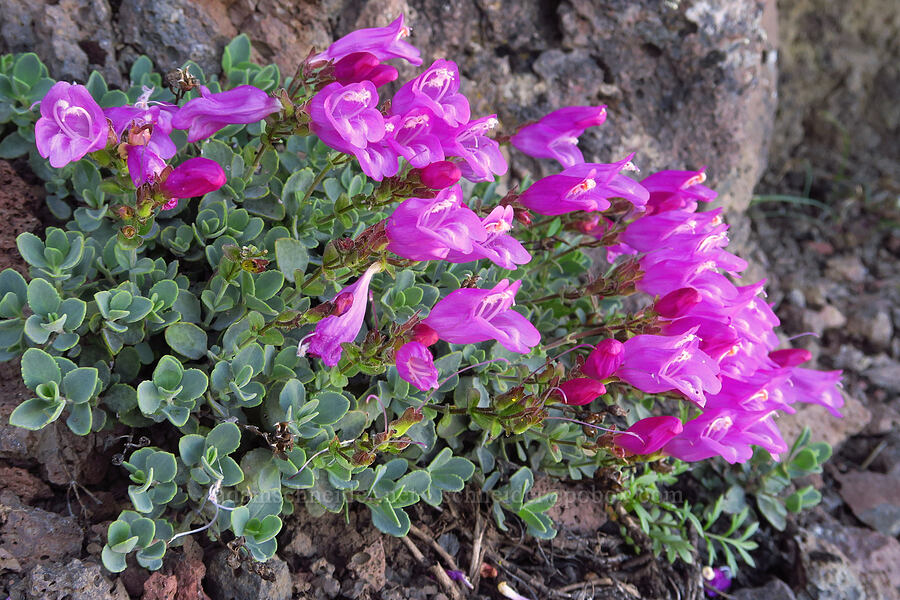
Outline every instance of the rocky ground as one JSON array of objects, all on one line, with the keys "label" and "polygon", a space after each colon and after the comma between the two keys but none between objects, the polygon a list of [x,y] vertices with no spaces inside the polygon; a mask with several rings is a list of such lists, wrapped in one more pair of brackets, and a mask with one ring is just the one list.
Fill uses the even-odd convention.
[{"label": "rocky ground", "polygon": [[[148,54],[164,70],[189,57],[214,72],[223,45],[238,32],[249,33],[261,57],[290,69],[307,51],[355,28],[383,24],[400,11],[408,14],[425,57],[448,56],[458,61],[476,112],[495,111],[509,127],[564,104],[608,103],[610,121],[584,139],[585,155],[608,161],[636,149],[642,169],[709,166],[710,181],[723,195],[739,251],[754,263],[748,281],[767,275],[769,296],[783,322],[783,334],[813,351],[819,368],[844,368],[847,406],[841,421],[814,407],[780,420],[788,440],[806,424],[838,450],[823,475],[811,481],[824,493],[823,505],[790,522],[786,533],[763,531],[757,569],[742,573],[733,596],[744,600],[898,598],[900,551],[900,338],[900,233],[898,124],[900,12],[891,0],[862,0],[851,4],[817,0],[752,3],[741,0],[626,1],[350,0],[160,0],[150,3],[134,0],[2,0],[0,52],[35,50],[59,79],[84,80],[95,67],[116,84],[138,54]],[[456,598],[433,567],[439,563],[480,575],[479,597],[500,598],[496,584],[503,579],[531,598],[697,598],[697,572],[629,553],[609,516],[595,505],[572,501],[557,511],[562,533],[548,545],[497,532],[475,503],[449,502],[440,513],[423,508],[414,520],[422,530],[405,542],[378,534],[362,513],[311,519],[300,514],[284,529],[280,557],[258,572],[230,569],[227,551],[201,538],[170,554],[164,569],[151,575],[135,568],[113,578],[96,564],[107,525],[126,495],[112,460],[125,441],[112,436],[80,438],[61,428],[32,433],[2,425],[23,394],[15,364],[0,369],[0,598],[95,600],[229,598]],[[41,191],[23,164],[0,164],[0,267],[23,268],[14,248],[15,234],[39,229],[46,221]],[[515,163],[514,174],[542,173],[540,164]],[[482,560],[499,571],[479,571]]]}]

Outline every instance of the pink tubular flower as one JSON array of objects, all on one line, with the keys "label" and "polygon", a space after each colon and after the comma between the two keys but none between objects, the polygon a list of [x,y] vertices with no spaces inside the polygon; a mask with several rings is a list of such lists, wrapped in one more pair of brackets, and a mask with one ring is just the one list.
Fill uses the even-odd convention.
[{"label": "pink tubular flower", "polygon": [[420,168],[437,161],[443,161],[444,154],[440,138],[432,132],[437,118],[428,108],[419,107],[411,110],[402,116],[390,118],[384,128],[390,133],[386,138],[387,144],[398,154],[406,159],[413,167]]},{"label": "pink tubular flower", "polygon": [[649,196],[648,192],[638,183],[620,174],[623,169],[627,169],[633,154],[618,163],[605,164],[587,163],[575,165],[566,169],[560,174],[549,176],[539,180],[527,189],[519,198],[519,202],[535,212],[546,215],[559,215],[577,211],[603,211],[610,207],[609,199],[619,197],[627,199],[637,207],[642,206]]},{"label": "pink tubular flower", "polygon": [[717,193],[709,188],[701,184],[707,179],[703,170],[695,171],[679,171],[669,170],[651,174],[641,181],[642,185],[651,193],[646,208],[646,214],[654,214],[674,210],[685,209],[692,212],[696,210],[698,201],[709,202],[717,197]]},{"label": "pink tubular flower", "polygon": [[418,106],[427,108],[450,126],[461,125],[469,121],[470,113],[469,103],[466,97],[459,93],[460,81],[457,64],[452,61],[439,59],[420,75],[402,86],[393,97],[391,105],[392,114],[403,114]]},{"label": "pink tubular flower", "polygon": [[443,190],[433,199],[410,198],[401,203],[387,221],[385,231],[389,241],[387,249],[402,257],[414,260],[434,260],[446,258],[452,250],[468,255],[474,251],[474,243],[486,240],[488,236],[477,214],[461,205],[462,193],[459,184]]},{"label": "pink tubular flower", "polygon": [[521,284],[521,280],[511,284],[504,278],[491,290],[465,288],[453,291],[435,305],[430,314],[423,322],[435,330],[440,338],[448,342],[462,344],[477,343],[493,339],[497,340],[504,348],[512,352],[526,354],[540,342],[540,333],[526,318],[512,309],[515,302],[515,295]]},{"label": "pink tubular flower", "polygon": [[343,343],[353,342],[361,330],[364,320],[366,310],[369,285],[374,274],[380,271],[382,266],[378,263],[373,263],[356,282],[344,288],[341,293],[352,293],[352,302],[349,308],[339,316],[331,315],[318,322],[314,332],[302,341],[298,347],[298,356],[303,356],[307,352],[320,357],[327,366],[332,367],[337,365],[341,357]]},{"label": "pink tubular flower", "polygon": [[588,404],[597,398],[606,393],[606,387],[601,383],[591,378],[586,377],[584,378],[576,378],[560,383],[558,389],[553,391],[562,396],[563,402],[567,405],[579,406]]},{"label": "pink tubular flower", "polygon": [[556,110],[543,117],[539,122],[522,127],[509,141],[523,153],[536,158],[550,158],[558,160],[564,168],[585,162],[583,156],[577,145],[578,139],[588,127],[601,125],[606,120],[606,106],[572,106]]},{"label": "pink tubular flower", "polygon": [[383,140],[386,132],[384,118],[377,109],[378,97],[374,84],[369,81],[345,85],[338,83],[329,84],[313,97],[309,104],[312,131],[329,147],[355,156],[365,174],[379,181],[386,177],[395,175],[399,169],[398,156]]},{"label": "pink tubular flower", "polygon": [[419,50],[401,38],[409,37],[410,29],[404,26],[404,18],[402,14],[387,27],[367,28],[354,31],[331,44],[327,50],[313,57],[311,62],[332,60],[337,61],[353,53],[364,52],[372,54],[382,61],[394,58],[401,58],[413,65],[420,65],[422,61]]},{"label": "pink tubular flower", "polygon": [[445,125],[443,129],[436,132],[441,138],[444,149],[446,155],[460,157],[463,161],[459,165],[463,177],[473,182],[488,181],[493,181],[495,175],[502,175],[507,172],[508,166],[497,142],[486,135],[499,124],[495,114],[472,121],[458,129],[453,129]]},{"label": "pink tubular flower", "polygon": [[188,130],[187,142],[192,143],[208,138],[229,124],[248,124],[258,122],[270,114],[279,111],[282,107],[279,101],[258,88],[250,85],[243,85],[227,91],[212,94],[206,86],[200,86],[201,97],[189,101],[175,113],[172,123],[175,128]]},{"label": "pink tubular flower", "polygon": [[487,238],[482,241],[474,241],[472,251],[467,253],[452,250],[444,259],[450,262],[463,263],[485,258],[504,269],[515,270],[517,265],[529,263],[532,257],[529,252],[523,247],[521,243],[508,233],[511,229],[514,216],[514,210],[512,206],[497,206],[482,222],[483,227],[487,234]]},{"label": "pink tubular flower", "polygon": [[812,355],[809,350],[798,348],[789,348],[770,352],[768,357],[781,367],[793,367],[799,365],[812,359]]},{"label": "pink tubular flower", "polygon": [[425,166],[421,171],[420,178],[422,183],[432,189],[443,189],[451,186],[457,183],[462,176],[459,167],[450,161],[438,161]]},{"label": "pink tubular flower", "polygon": [[603,381],[612,376],[622,363],[624,344],[614,339],[611,338],[600,341],[597,345],[591,352],[582,368],[582,372],[590,377],[599,381]]},{"label": "pink tubular flower", "polygon": [[170,136],[173,129],[172,118],[177,106],[167,103],[156,103],[151,106],[148,100],[154,89],[145,87],[144,92],[134,105],[106,108],[104,113],[111,123],[116,136],[120,137],[127,131],[126,144],[127,162],[129,173],[135,186],[154,181],[166,165],[165,161],[173,157],[176,152],[176,147]]},{"label": "pink tubular flower", "polygon": [[683,428],[682,422],[677,417],[669,416],[657,416],[639,420],[627,429],[627,433],[615,435],[615,444],[634,454],[644,455],[656,452],[664,446],[674,437],[682,432]]},{"label": "pink tubular flower", "polygon": [[60,81],[53,85],[41,101],[40,109],[41,115],[35,126],[35,141],[39,154],[48,159],[52,167],[60,168],[71,162],[79,160],[89,153],[106,148],[109,130],[107,120],[98,104],[94,101],[87,89],[81,85],[75,85]]},{"label": "pink tubular flower", "polygon": [[336,62],[334,69],[334,76],[337,82],[344,85],[366,81],[371,81],[376,88],[397,79],[398,75],[397,69],[389,65],[382,64],[376,56],[367,52],[357,52],[347,55]]},{"label": "pink tubular flower", "polygon": [[623,348],[623,362],[615,374],[623,380],[646,393],[659,393],[676,389],[702,408],[706,403],[705,393],[718,393],[723,385],[717,375],[719,370],[714,360],[699,349],[699,340],[695,329],[678,336],[637,335],[626,341]]},{"label": "pink tubular flower", "polygon": [[426,391],[438,387],[438,372],[434,364],[432,354],[425,345],[416,341],[412,341],[405,344],[396,352],[395,361],[399,376],[406,381],[421,391]]},{"label": "pink tubular flower", "polygon": [[219,189],[226,183],[226,177],[225,172],[219,164],[213,160],[200,157],[196,157],[187,160],[172,171],[160,186],[161,190],[166,197],[174,199],[197,197]]}]

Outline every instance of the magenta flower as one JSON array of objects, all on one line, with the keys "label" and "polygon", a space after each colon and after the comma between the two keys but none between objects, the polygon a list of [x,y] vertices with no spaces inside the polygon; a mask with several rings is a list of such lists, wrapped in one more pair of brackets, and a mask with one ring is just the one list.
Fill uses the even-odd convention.
[{"label": "magenta flower", "polygon": [[394,58],[401,58],[414,65],[420,65],[422,61],[419,50],[401,38],[409,37],[410,29],[404,26],[404,18],[402,13],[396,20],[386,27],[360,29],[352,32],[331,44],[327,50],[313,57],[311,61],[338,61],[352,53],[365,52],[372,54],[382,61]]},{"label": "magenta flower", "polygon": [[576,378],[560,383],[558,389],[553,391],[561,396],[565,405],[582,406],[590,403],[607,392],[605,385],[591,378],[586,377],[582,378]]},{"label": "magenta flower", "polygon": [[172,119],[177,107],[168,103],[155,103],[151,106],[148,99],[153,92],[153,88],[144,88],[144,92],[134,105],[107,108],[103,111],[111,123],[116,136],[120,138],[127,132],[125,140],[128,170],[135,187],[154,181],[166,166],[165,162],[176,154],[176,147],[170,136],[173,129]]},{"label": "magenta flower", "polygon": [[472,182],[487,181],[493,181],[495,175],[502,175],[507,172],[508,166],[497,142],[486,135],[499,124],[495,114],[472,121],[458,129],[453,129],[446,125],[436,132],[441,139],[446,156],[460,157],[462,161],[459,166],[463,176]]},{"label": "magenta flower", "polygon": [[105,148],[109,135],[109,126],[102,110],[84,86],[71,84],[64,82],[57,82],[50,89],[41,101],[40,109],[41,115],[35,126],[35,140],[38,151],[41,156],[49,159],[51,166],[60,168],[71,162],[79,160],[89,153]]},{"label": "magenta flower", "polygon": [[498,341],[508,351],[526,354],[540,342],[540,333],[526,318],[512,309],[515,303],[515,295],[521,284],[521,280],[511,284],[504,278],[491,290],[465,288],[453,291],[436,304],[429,315],[423,322],[435,330],[441,339],[451,343],[464,344],[477,343],[493,339]]},{"label": "magenta flower", "polygon": [[586,375],[599,381],[606,380],[612,376],[622,363],[623,359],[624,344],[612,338],[601,340],[591,352],[582,368],[582,372]]},{"label": "magenta flower", "polygon": [[451,186],[457,183],[462,175],[458,166],[449,161],[437,161],[422,168],[420,176],[421,182],[428,187],[432,189],[443,189]]},{"label": "magenta flower", "polygon": [[622,363],[615,374],[624,381],[647,393],[656,393],[677,390],[701,407],[706,404],[705,393],[718,393],[723,385],[717,376],[719,370],[716,362],[699,348],[700,339],[695,335],[696,329],[677,336],[637,335],[624,342]]},{"label": "magenta flower", "polygon": [[419,342],[426,346],[430,346],[434,344],[439,340],[439,336],[432,328],[425,324],[420,322],[413,327],[413,341]]},{"label": "magenta flower", "polygon": [[651,193],[646,208],[646,214],[654,214],[674,210],[685,209],[693,212],[697,209],[697,201],[708,202],[716,198],[717,193],[706,186],[701,185],[706,179],[705,171],[679,171],[670,170],[653,173],[641,181],[642,185]]},{"label": "magenta flower", "polygon": [[171,172],[159,187],[165,196],[172,199],[197,197],[219,189],[226,183],[226,173],[216,161],[200,157],[195,157],[185,161]]},{"label": "magenta flower", "polygon": [[420,75],[402,86],[393,97],[391,107],[393,114],[401,115],[417,107],[425,107],[452,127],[468,123],[470,116],[470,109],[468,100],[464,95],[459,93],[460,79],[457,65],[452,61],[439,59]]},{"label": "magenta flower", "polygon": [[519,202],[528,208],[540,214],[549,215],[559,215],[577,211],[603,211],[610,207],[609,199],[620,197],[628,200],[637,207],[642,206],[649,196],[648,192],[638,183],[620,174],[623,169],[628,169],[633,154],[618,163],[605,164],[587,163],[575,165],[566,169],[562,173],[549,176],[539,180],[529,187],[519,198]]},{"label": "magenta flower", "polygon": [[515,270],[517,265],[529,263],[532,257],[521,243],[508,233],[512,228],[512,222],[514,218],[514,210],[512,206],[497,206],[482,222],[483,227],[487,234],[487,238],[482,241],[474,241],[471,252],[450,251],[444,259],[454,263],[463,263],[486,258],[504,269]]},{"label": "magenta flower", "polygon": [[413,167],[421,168],[438,161],[443,161],[444,154],[440,138],[433,133],[433,125],[438,118],[427,108],[418,107],[411,110],[401,117],[391,117],[384,126],[389,134],[386,138],[387,144],[398,154],[406,159]]},{"label": "magenta flower", "polygon": [[511,144],[525,154],[537,158],[550,158],[558,160],[564,168],[585,162],[583,156],[577,145],[578,139],[588,127],[601,125],[606,120],[606,106],[570,106],[551,112],[536,123],[524,126],[510,138]]},{"label": "magenta flower", "polygon": [[752,445],[761,445],[775,456],[788,449],[771,419],[772,411],[748,411],[731,408],[713,408],[705,411],[698,417],[684,424],[683,431],[662,448],[665,453],[678,459],[691,462],[708,459],[714,456],[722,456],[728,463],[745,462],[753,455]]},{"label": "magenta flower", "polygon": [[432,354],[425,345],[417,341],[412,341],[405,344],[396,352],[395,361],[399,376],[406,381],[421,391],[426,391],[438,387],[438,371],[434,365]]},{"label": "magenta flower", "polygon": [[386,177],[395,175],[399,169],[398,156],[384,141],[386,131],[383,115],[377,110],[378,96],[373,82],[366,81],[345,86],[335,82],[326,86],[310,100],[311,129],[324,143],[332,148],[355,156],[365,174],[379,181]]},{"label": "magenta flower", "polygon": [[616,445],[634,454],[642,455],[655,453],[668,443],[671,439],[682,432],[683,424],[677,417],[669,416],[658,416],[641,419],[628,428],[626,433],[616,435],[614,440]]},{"label": "magenta flower", "polygon": [[304,356],[307,352],[320,357],[327,366],[332,367],[336,366],[340,360],[343,348],[341,344],[353,342],[362,328],[366,311],[369,286],[373,275],[381,270],[380,263],[373,263],[356,282],[344,288],[340,294],[347,293],[352,294],[352,302],[349,308],[339,316],[331,315],[318,322],[313,333],[302,340],[298,347],[298,356]]},{"label": "magenta flower", "polygon": [[474,243],[486,240],[488,236],[477,214],[461,205],[462,193],[459,184],[441,191],[433,199],[410,198],[401,203],[387,221],[385,231],[389,241],[387,249],[402,257],[414,260],[433,260],[446,258],[452,250],[468,255],[474,251]]},{"label": "magenta flower", "polygon": [[334,69],[334,76],[337,82],[344,85],[366,81],[371,81],[376,88],[397,79],[398,75],[397,69],[392,66],[383,64],[375,55],[367,52],[356,52],[348,55],[336,62]]},{"label": "magenta flower", "polygon": [[270,114],[281,110],[281,103],[262,90],[250,85],[243,85],[227,91],[212,94],[206,86],[200,86],[201,97],[189,101],[175,113],[172,123],[175,128],[188,130],[188,142],[192,143],[208,138],[229,124],[248,124],[258,122]]}]

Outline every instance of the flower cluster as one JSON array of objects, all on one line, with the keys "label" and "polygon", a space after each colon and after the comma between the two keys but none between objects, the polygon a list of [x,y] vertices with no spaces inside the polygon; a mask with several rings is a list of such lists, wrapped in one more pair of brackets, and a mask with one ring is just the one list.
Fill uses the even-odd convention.
[{"label": "flower cluster", "polygon": [[[603,124],[607,116],[606,106],[573,106],[559,109],[522,128],[509,139],[513,147],[533,157],[557,159],[563,171],[540,179],[512,200],[523,208],[547,216],[588,213],[579,230],[588,235],[603,236],[611,222],[604,216],[620,198],[630,203],[623,217],[627,224],[608,246],[609,259],[634,254],[640,271],[632,278],[637,290],[655,298],[655,331],[600,341],[581,369],[585,377],[572,377],[556,386],[566,405],[586,405],[604,394],[609,383],[618,380],[648,394],[677,393],[703,412],[686,423],[671,415],[644,419],[614,438],[620,447],[635,454],[662,452],[690,461],[721,455],[730,462],[747,460],[756,444],[777,455],[787,448],[772,420],[778,410],[790,411],[796,401],[824,403],[835,415],[843,400],[836,388],[841,373],[819,373],[796,366],[810,357],[801,350],[777,350],[776,316],[759,296],[763,283],[738,287],[725,274],[737,275],[747,263],[724,249],[728,241],[720,210],[697,213],[698,203],[714,199],[717,194],[703,184],[704,171],[665,171],[652,174],[638,182],[622,173],[635,170],[633,153],[612,164],[586,163],[576,143],[586,129]],[[420,170],[425,193],[402,201],[385,224],[388,251],[412,261],[440,260],[458,263],[486,259],[509,271],[532,260],[530,254],[511,234],[515,213],[511,202],[498,206],[483,218],[465,205],[458,178],[485,182],[508,171],[498,143],[488,136],[498,123],[495,115],[471,119],[469,102],[461,92],[458,66],[441,58],[401,88],[380,108],[377,87],[396,78],[396,69],[380,62],[395,57],[420,65],[419,52],[402,39],[409,33],[401,17],[389,26],[353,32],[313,59],[334,62],[336,81],[324,86],[309,103],[311,129],[330,147],[355,156],[364,172],[377,181],[397,175],[403,163]],[[520,283],[504,280],[490,290],[460,289],[440,301],[422,323],[438,339],[463,344],[493,339],[512,352],[527,353],[540,342],[540,333],[512,307]],[[361,290],[368,285],[370,271],[343,293],[354,293],[354,310],[319,323],[308,349],[333,366],[340,357],[340,342],[353,341],[362,327]],[[412,339],[395,352],[399,375],[421,390],[437,387],[437,373],[426,344]]]},{"label": "flower cluster", "polygon": [[246,124],[256,122],[281,109],[281,104],[256,87],[245,85],[221,93],[212,93],[204,86],[200,86],[200,96],[179,107],[171,103],[149,101],[154,89],[146,89],[133,105],[116,106],[102,109],[83,85],[57,82],[40,102],[41,117],[36,124],[35,135],[38,151],[55,167],[60,168],[93,152],[108,150],[122,160],[135,188],[146,188],[145,198],[150,198],[155,208],[171,209],[176,207],[179,199],[197,197],[218,189],[226,182],[225,172],[216,161],[199,157],[189,159],[174,169],[166,163],[176,155],[176,146],[171,137],[173,129],[187,129],[189,143],[205,140],[229,124]]}]

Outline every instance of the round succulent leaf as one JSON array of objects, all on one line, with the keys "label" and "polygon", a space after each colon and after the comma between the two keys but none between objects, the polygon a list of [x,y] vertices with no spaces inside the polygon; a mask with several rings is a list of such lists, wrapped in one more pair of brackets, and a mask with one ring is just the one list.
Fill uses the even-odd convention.
[{"label": "round succulent leaf", "polygon": [[97,390],[99,381],[97,368],[91,367],[79,367],[65,374],[62,381],[62,387],[63,393],[68,400],[75,404],[80,404],[88,402],[94,395]]},{"label": "round succulent leaf", "polygon": [[173,480],[177,473],[177,463],[174,455],[168,452],[160,451],[156,451],[146,459],[146,468],[152,468],[154,472],[154,479],[159,482],[169,482]]},{"label": "round succulent leaf", "polygon": [[217,425],[206,435],[205,444],[205,450],[215,446],[219,456],[225,456],[233,452],[239,447],[241,439],[241,434],[240,429],[235,423],[225,422]]},{"label": "round succulent leaf", "polygon": [[45,382],[51,381],[58,384],[62,379],[62,374],[55,359],[44,351],[36,348],[29,348],[22,356],[22,378],[25,382],[25,385],[32,389]]},{"label": "round succulent leaf", "polygon": [[56,420],[60,415],[65,406],[65,402],[61,400],[47,400],[40,398],[32,398],[19,405],[11,414],[9,418],[9,424],[31,430],[37,430]]},{"label": "round succulent leaf", "polygon": [[166,328],[164,336],[167,343],[175,352],[192,359],[197,360],[205,356],[208,342],[207,335],[202,329],[193,323],[180,322],[171,325]]},{"label": "round succulent leaf", "polygon": [[69,414],[67,418],[66,423],[70,430],[77,435],[88,435],[91,431],[92,427],[93,413],[92,407],[86,403],[80,404],[72,404],[69,408]]},{"label": "round succulent leaf", "polygon": [[118,573],[124,571],[127,566],[126,561],[126,554],[115,552],[107,545],[102,548],[101,557],[104,567],[112,573]]},{"label": "round succulent leaf", "polygon": [[180,361],[176,358],[169,355],[164,355],[159,361],[153,372],[153,383],[163,390],[171,392],[179,388],[181,385],[184,369]]}]

